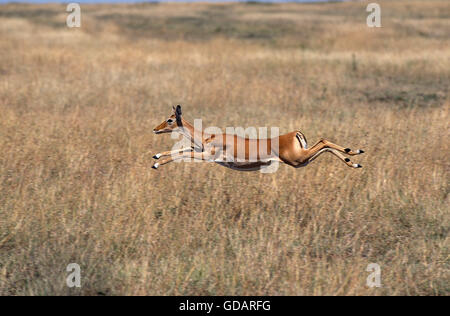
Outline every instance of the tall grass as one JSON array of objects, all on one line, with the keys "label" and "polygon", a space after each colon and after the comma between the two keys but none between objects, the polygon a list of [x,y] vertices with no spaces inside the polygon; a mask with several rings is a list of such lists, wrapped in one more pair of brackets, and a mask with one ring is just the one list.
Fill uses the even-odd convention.
[{"label": "tall grass", "polygon": [[[2,5],[0,12],[0,295],[121,295],[449,295],[449,110],[448,87],[450,67],[448,8],[446,1],[382,1],[382,29],[369,29],[365,24],[365,3],[247,5],[243,4],[180,4],[82,5],[82,28],[66,29],[64,5]],[[282,133],[300,128],[311,144],[321,136],[344,146],[364,149],[367,153],[355,159],[364,169],[352,170],[327,153],[306,168],[296,169],[283,165],[276,174],[242,173],[208,163],[173,163],[152,171],[152,154],[172,148],[174,141],[167,135],[152,135],[152,129],[170,114],[171,106],[181,102],[186,119],[202,118],[205,126],[279,126]],[[66,287],[66,266],[73,262],[81,265],[82,288]],[[370,288],[366,286],[367,265],[374,262],[380,264],[382,288]]]}]

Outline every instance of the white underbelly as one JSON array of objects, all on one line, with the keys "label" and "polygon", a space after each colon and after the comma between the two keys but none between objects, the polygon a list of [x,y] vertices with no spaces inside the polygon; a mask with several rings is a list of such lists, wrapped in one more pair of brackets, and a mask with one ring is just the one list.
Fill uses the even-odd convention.
[{"label": "white underbelly", "polygon": [[260,170],[263,168],[269,167],[275,160],[276,159],[272,159],[263,161],[255,162],[237,162],[229,161],[215,160],[214,162],[220,165],[234,170],[245,171],[255,171]]}]

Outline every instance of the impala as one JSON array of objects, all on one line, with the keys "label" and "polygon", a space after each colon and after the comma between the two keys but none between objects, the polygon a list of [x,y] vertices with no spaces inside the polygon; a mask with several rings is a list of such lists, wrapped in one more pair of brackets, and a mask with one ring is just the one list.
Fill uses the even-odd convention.
[{"label": "impala", "polygon": [[162,159],[154,163],[152,168],[156,169],[160,166],[176,160],[188,158],[214,162],[226,167],[237,170],[246,171],[259,170],[269,166],[274,162],[281,162],[297,168],[306,166],[324,152],[328,152],[334,155],[351,168],[359,168],[363,166],[351,162],[344,154],[352,156],[364,153],[364,151],[359,149],[355,151],[335,144],[322,138],[312,146],[308,148],[306,139],[302,132],[297,130],[280,136],[266,139],[251,139],[229,134],[209,134],[201,130],[195,130],[193,125],[183,119],[180,104],[173,108],[173,114],[152,130],[156,134],[178,132],[191,141],[190,147],[159,153],[153,156],[154,159]]}]

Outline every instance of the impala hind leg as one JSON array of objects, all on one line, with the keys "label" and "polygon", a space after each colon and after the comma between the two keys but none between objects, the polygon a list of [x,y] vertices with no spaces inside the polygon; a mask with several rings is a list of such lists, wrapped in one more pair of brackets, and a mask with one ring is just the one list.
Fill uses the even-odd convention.
[{"label": "impala hind leg", "polygon": [[156,169],[160,166],[177,160],[189,158],[194,159],[206,161],[213,161],[214,157],[214,156],[209,153],[205,152],[185,152],[177,154],[176,154],[162,160],[153,164],[152,169]]},{"label": "impala hind leg", "polygon": [[325,152],[330,152],[341,160],[348,166],[354,168],[361,168],[362,166],[358,164],[352,163],[349,158],[348,158],[344,156],[338,151],[336,149],[328,148],[324,148],[313,154],[308,160],[307,159],[308,163],[313,161],[314,160],[320,155]]},{"label": "impala hind leg", "polygon": [[343,147],[339,145],[333,143],[327,140],[322,138],[317,143],[313,145],[313,146],[309,148],[312,149],[316,148],[318,152],[320,149],[325,148],[331,148],[343,153],[350,155],[358,155],[364,153],[364,151],[360,149],[354,151],[349,148]]}]

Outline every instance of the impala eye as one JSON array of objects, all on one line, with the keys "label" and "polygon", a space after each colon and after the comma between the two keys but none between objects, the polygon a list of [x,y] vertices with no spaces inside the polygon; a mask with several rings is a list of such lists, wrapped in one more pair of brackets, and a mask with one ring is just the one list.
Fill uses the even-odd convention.
[{"label": "impala eye", "polygon": [[168,119],[167,121],[168,123],[172,123],[174,121],[172,119]]}]

